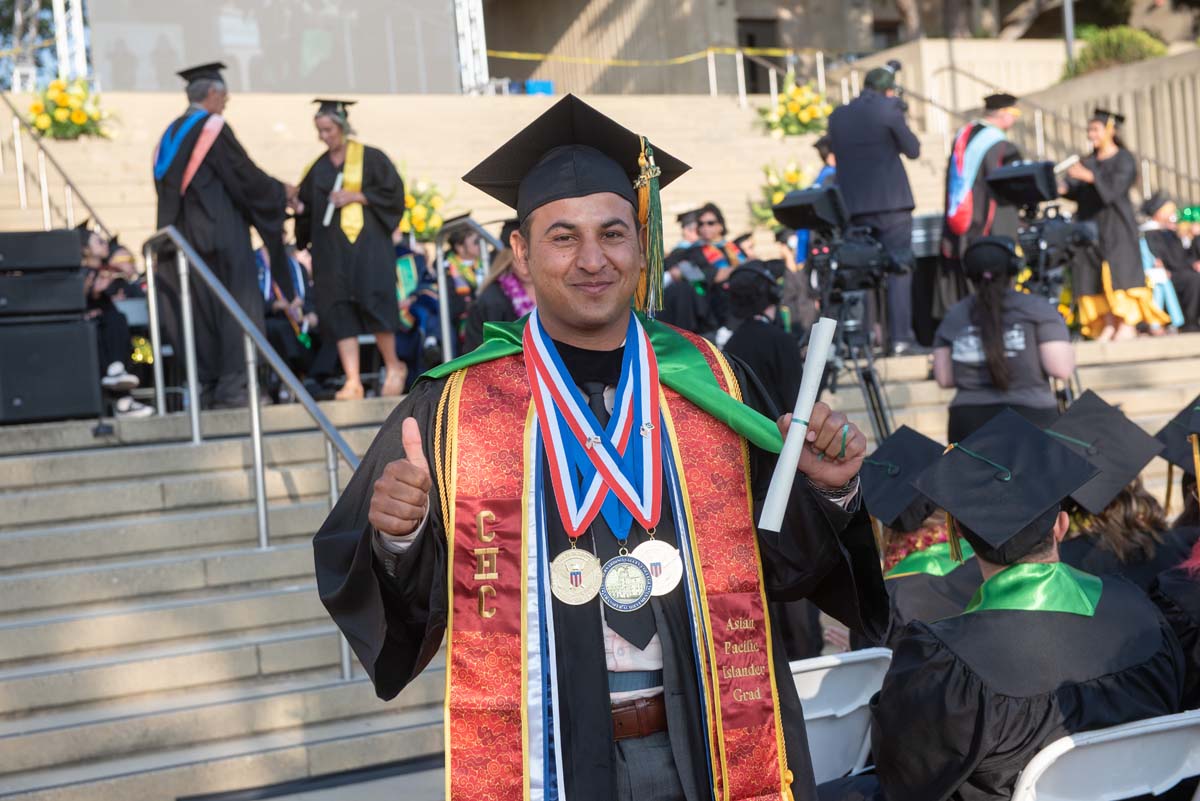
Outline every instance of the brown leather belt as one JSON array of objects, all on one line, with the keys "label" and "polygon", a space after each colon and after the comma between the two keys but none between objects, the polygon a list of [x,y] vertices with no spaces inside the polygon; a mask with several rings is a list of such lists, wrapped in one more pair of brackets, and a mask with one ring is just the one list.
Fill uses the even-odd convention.
[{"label": "brown leather belt", "polygon": [[613,735],[615,740],[638,738],[667,730],[667,722],[664,696],[660,694],[653,697],[622,702],[612,705]]}]

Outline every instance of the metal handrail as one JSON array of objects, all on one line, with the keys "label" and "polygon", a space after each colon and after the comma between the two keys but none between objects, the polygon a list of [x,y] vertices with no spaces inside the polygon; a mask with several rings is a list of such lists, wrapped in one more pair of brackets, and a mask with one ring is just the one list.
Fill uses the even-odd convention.
[{"label": "metal handrail", "polygon": [[[443,362],[450,362],[453,358],[453,330],[450,319],[449,290],[443,265],[445,241],[451,231],[459,228],[466,227],[476,232],[489,244],[499,251],[508,246],[471,217],[465,217],[442,226],[434,240],[435,248],[434,268],[437,280],[439,311],[439,321],[442,344]],[[486,248],[481,248],[480,270],[486,274],[488,267],[488,252]]]},{"label": "metal handrail", "polygon": [[108,238],[112,238],[112,232],[102,221],[99,215],[68,175],[65,170],[49,150],[44,147],[41,141],[42,137],[25,121],[7,93],[0,93],[0,97],[11,112],[14,122],[14,146],[18,171],[19,191],[24,197],[24,166],[18,139],[18,126],[26,132],[34,142],[38,152],[39,187],[42,195],[44,226],[47,231],[51,228],[47,219],[50,201],[48,196],[44,161],[48,161],[64,184],[65,206],[62,216],[68,227],[74,227],[74,203],[76,199],[83,205],[96,227]]},{"label": "metal handrail", "polygon": [[[339,493],[339,455],[353,470],[358,468],[360,460],[297,377],[203,259],[173,225],[157,230],[143,245],[146,268],[148,309],[152,347],[154,354],[155,404],[159,415],[165,414],[165,395],[155,270],[157,248],[168,241],[175,246],[178,274],[192,444],[198,446],[202,441],[194,327],[191,304],[190,273],[195,273],[208,288],[243,331],[253,455],[258,542],[260,550],[269,548],[269,538],[260,403],[258,388],[258,353],[262,355],[317,425],[324,438],[331,508],[337,502]],[[341,673],[343,679],[350,679],[352,674],[351,651],[344,636],[341,641]]]}]

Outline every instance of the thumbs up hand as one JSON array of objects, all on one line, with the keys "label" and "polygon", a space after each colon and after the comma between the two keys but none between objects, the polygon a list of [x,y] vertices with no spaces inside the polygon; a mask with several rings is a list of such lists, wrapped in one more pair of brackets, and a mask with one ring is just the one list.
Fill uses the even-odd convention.
[{"label": "thumbs up hand", "polygon": [[369,509],[369,522],[382,534],[393,536],[404,536],[415,532],[425,517],[429,502],[429,493],[432,485],[429,467],[422,448],[420,429],[416,420],[410,417],[402,422],[402,442],[406,456],[402,459],[390,462],[375,483]]}]

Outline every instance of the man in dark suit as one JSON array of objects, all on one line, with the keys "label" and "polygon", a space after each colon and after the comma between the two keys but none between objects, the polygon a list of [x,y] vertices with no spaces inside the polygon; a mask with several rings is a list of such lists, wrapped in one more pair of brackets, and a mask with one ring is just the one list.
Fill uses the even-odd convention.
[{"label": "man in dark suit", "polygon": [[912,211],[915,205],[907,176],[899,155],[914,159],[919,157],[921,144],[905,122],[903,102],[895,96],[895,73],[899,64],[873,69],[867,73],[862,93],[850,103],[835,110],[829,119],[829,134],[837,165],[837,180],[853,225],[868,227],[887,249],[895,261],[907,271],[903,274],[889,274],[887,278],[889,338],[895,352],[902,353],[916,347],[912,323]]}]

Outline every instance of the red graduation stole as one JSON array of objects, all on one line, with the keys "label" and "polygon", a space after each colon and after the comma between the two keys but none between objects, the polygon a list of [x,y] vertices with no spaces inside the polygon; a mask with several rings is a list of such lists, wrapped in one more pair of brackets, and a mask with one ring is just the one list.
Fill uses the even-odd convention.
[{"label": "red graduation stole", "polygon": [[[446,797],[452,801],[520,801],[541,798],[540,777],[531,777],[530,717],[542,713],[528,704],[530,637],[540,636],[526,624],[529,553],[534,516],[529,468],[533,414],[526,370],[519,354],[466,367],[450,376],[439,405],[436,455],[448,547],[448,582],[452,595],[447,625],[445,717]],[[766,603],[749,483],[748,445],[743,438],[665,385],[661,396],[687,519],[691,563],[700,567],[693,580],[693,638],[700,651],[703,700],[707,715],[714,797],[719,801],[753,801],[791,798]],[[708,342],[689,335],[724,390],[738,398],[739,388],[726,362]]]}]

